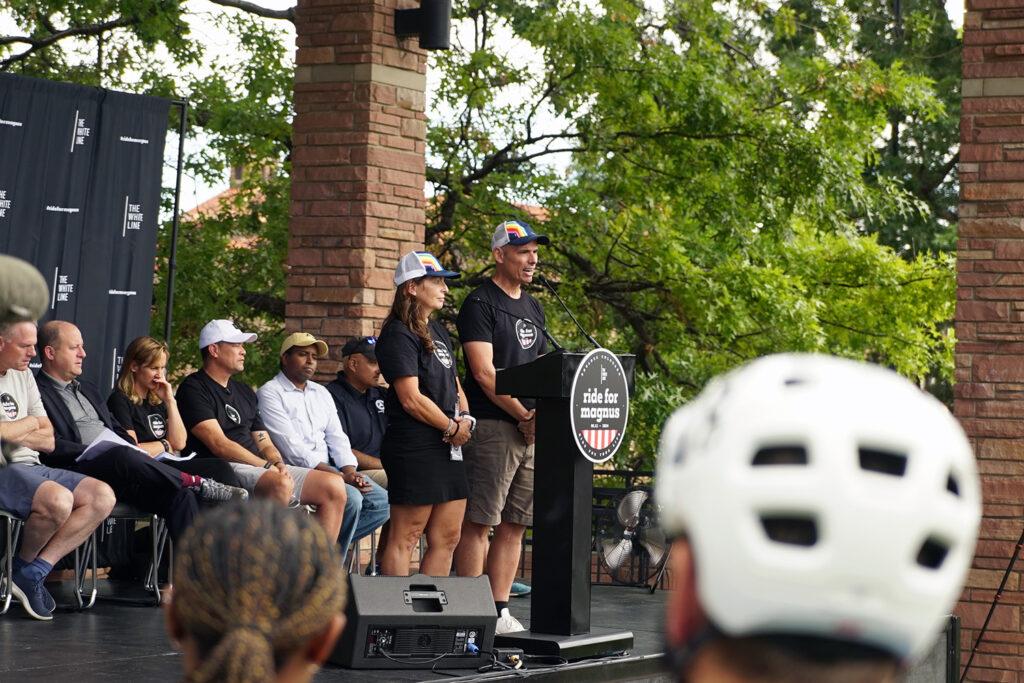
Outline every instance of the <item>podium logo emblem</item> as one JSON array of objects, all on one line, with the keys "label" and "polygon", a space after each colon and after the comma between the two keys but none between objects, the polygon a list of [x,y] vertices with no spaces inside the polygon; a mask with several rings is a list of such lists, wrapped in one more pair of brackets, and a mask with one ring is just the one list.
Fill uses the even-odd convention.
[{"label": "podium logo emblem", "polygon": [[629,393],[625,372],[617,356],[605,349],[595,349],[586,355],[581,362],[574,378],[570,395],[572,431],[575,441],[582,454],[592,462],[601,463],[613,457],[623,441],[628,420],[629,404]]}]

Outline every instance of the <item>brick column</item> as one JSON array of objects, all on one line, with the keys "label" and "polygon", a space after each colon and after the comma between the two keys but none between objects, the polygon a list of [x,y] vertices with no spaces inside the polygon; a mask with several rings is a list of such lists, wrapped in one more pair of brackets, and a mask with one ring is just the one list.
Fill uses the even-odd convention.
[{"label": "brick column", "polygon": [[[958,611],[963,620],[962,646],[964,663],[977,635],[1024,524],[1024,0],[967,0],[964,30],[960,169],[961,193],[958,252],[958,285],[955,411],[973,441],[982,478],[984,513],[977,553]],[[1021,613],[1024,602],[1021,581],[1024,563],[1021,559],[1010,577],[967,680],[1024,682],[1024,632]]]},{"label": "brick column", "polygon": [[291,204],[286,305],[287,330],[306,330],[323,337],[331,347],[330,360],[320,363],[320,377],[334,375],[342,343],[351,336],[376,333],[393,297],[393,269],[401,253],[424,245],[425,101],[426,57],[414,38],[400,41],[394,36],[394,9],[418,5],[415,0],[299,0],[296,10],[297,44]]}]

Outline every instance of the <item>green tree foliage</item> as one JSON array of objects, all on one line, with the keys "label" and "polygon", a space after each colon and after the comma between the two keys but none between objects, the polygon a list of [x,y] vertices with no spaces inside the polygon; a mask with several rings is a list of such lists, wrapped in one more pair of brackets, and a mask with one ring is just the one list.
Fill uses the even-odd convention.
[{"label": "green tree foliage", "polygon": [[[428,178],[436,194],[428,214],[428,245],[469,275],[455,294],[456,304],[489,273],[489,235],[499,219],[516,216],[542,225],[554,244],[542,249],[542,269],[597,337],[610,348],[637,354],[639,374],[630,446],[622,451],[620,465],[649,466],[663,417],[715,374],[752,358],[776,351],[821,351],[881,362],[921,382],[952,378],[953,266],[947,249],[955,220],[952,166],[959,46],[940,4],[914,0],[893,6],[868,0],[793,0],[789,2],[678,0],[647,4],[625,0],[462,0],[454,4],[458,26],[454,50],[431,57],[438,81],[428,135]],[[210,317],[226,315],[270,331],[280,324],[287,209],[291,66],[274,21],[292,17],[237,0],[218,0],[217,5],[243,6],[249,14],[210,12],[209,22],[222,22],[239,47],[231,60],[216,64],[192,35],[179,4],[155,0],[85,1],[62,4],[6,0],[4,6],[34,43],[0,41],[0,66],[31,74],[189,98],[195,105],[190,123],[209,145],[189,162],[190,173],[219,175],[229,163],[270,171],[251,173],[236,199],[213,219],[182,227],[175,319],[189,354],[197,327]],[[105,43],[103,65],[46,40],[69,27],[97,26],[120,18],[129,24],[81,40]],[[570,347],[586,346],[551,298],[542,293],[555,333]],[[232,250],[249,239],[257,250]]]},{"label": "green tree foliage", "polygon": [[[19,29],[0,39],[0,69],[13,73],[189,100],[189,131],[201,144],[185,156],[185,173],[213,185],[222,182],[231,167],[246,169],[237,190],[221,205],[183,221],[178,242],[171,375],[177,377],[198,363],[198,331],[207,320],[228,317],[263,334],[248,356],[244,380],[260,384],[275,371],[282,323],[288,212],[293,54],[280,23],[265,19],[290,19],[291,11],[254,13],[224,10],[235,2],[183,3],[160,0],[82,0],[68,3],[51,0],[2,0],[0,14]],[[162,338],[171,232],[169,224],[161,227],[152,332]],[[206,45],[205,35],[225,35],[231,44],[227,47]],[[166,189],[163,208],[170,209],[173,194]],[[177,110],[172,109],[171,129],[178,129]]]}]

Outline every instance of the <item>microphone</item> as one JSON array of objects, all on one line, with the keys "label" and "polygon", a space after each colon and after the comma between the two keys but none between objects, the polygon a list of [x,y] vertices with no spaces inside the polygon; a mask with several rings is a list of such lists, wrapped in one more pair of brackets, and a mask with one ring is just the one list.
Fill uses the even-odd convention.
[{"label": "microphone", "polygon": [[496,311],[499,311],[517,320],[521,320],[531,325],[542,333],[545,338],[550,342],[555,351],[564,351],[564,349],[554,338],[544,326],[542,326],[528,318],[513,313],[505,309],[495,305],[477,296],[473,296],[467,299],[469,301],[482,304]]},{"label": "microphone", "polygon": [[593,337],[580,323],[565,303],[561,298],[548,280],[543,276],[537,273],[536,278],[549,289],[563,309],[569,316],[572,321],[590,343],[596,348],[604,348]]}]

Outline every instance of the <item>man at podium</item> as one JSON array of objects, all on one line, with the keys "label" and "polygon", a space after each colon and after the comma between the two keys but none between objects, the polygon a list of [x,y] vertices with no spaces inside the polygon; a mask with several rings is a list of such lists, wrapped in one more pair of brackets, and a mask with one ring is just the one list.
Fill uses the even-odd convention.
[{"label": "man at podium", "polygon": [[[465,446],[465,462],[469,486],[469,496],[460,543],[455,554],[456,569],[459,576],[480,576],[486,569],[499,618],[495,634],[523,631],[523,627],[508,611],[509,593],[520,558],[522,539],[526,527],[532,525],[535,416],[533,400],[495,394],[496,370],[528,363],[546,352],[546,341],[535,323],[544,326],[545,317],[540,303],[522,288],[533,280],[538,261],[538,246],[550,243],[546,236],[536,234],[528,224],[512,220],[498,224],[492,238],[492,252],[496,267],[493,277],[475,290],[464,301],[456,323],[465,354],[467,373],[463,384],[471,412],[478,420],[474,439]],[[493,526],[495,535],[488,551],[487,536]]]}]

